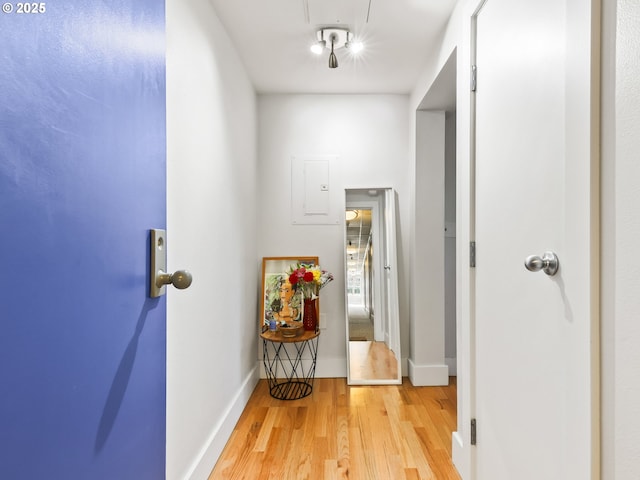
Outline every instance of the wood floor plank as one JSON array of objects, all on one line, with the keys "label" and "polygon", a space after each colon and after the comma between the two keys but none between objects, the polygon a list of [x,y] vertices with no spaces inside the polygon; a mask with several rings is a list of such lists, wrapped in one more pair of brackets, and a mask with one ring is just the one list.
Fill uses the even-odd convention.
[{"label": "wood floor plank", "polygon": [[347,407],[338,407],[338,411],[336,427],[336,438],[337,460],[336,464],[337,468],[336,476],[340,479],[349,478],[349,473],[351,462],[349,436],[349,412]]},{"label": "wood floor plank", "polygon": [[456,428],[456,385],[454,377],[447,387],[415,387],[405,378],[401,385],[381,386],[348,386],[344,377],[315,380],[313,393],[304,399],[284,401],[273,399],[264,380],[259,382],[208,480],[264,480],[268,479],[289,480],[362,480],[417,479],[456,480],[460,479],[451,461],[451,431]]},{"label": "wood floor plank", "polygon": [[260,430],[254,446],[254,451],[265,452],[268,443],[270,439],[275,422],[276,417],[278,414],[278,408],[269,409]]}]

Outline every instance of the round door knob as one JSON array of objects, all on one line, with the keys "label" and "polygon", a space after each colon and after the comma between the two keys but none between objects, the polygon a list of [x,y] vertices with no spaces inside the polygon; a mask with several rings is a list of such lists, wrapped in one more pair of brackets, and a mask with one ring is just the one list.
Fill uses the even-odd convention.
[{"label": "round door knob", "polygon": [[186,289],[191,285],[192,281],[192,276],[190,272],[186,270],[177,270],[172,276],[171,282],[175,288],[180,289]]},{"label": "round door knob", "polygon": [[157,275],[156,283],[157,287],[161,287],[163,285],[173,284],[174,287],[178,289],[186,289],[191,285],[192,281],[192,276],[190,272],[186,270],[178,270],[172,274],[164,272],[160,270]]},{"label": "round door knob", "polygon": [[541,270],[547,275],[552,276],[557,273],[559,266],[559,261],[557,255],[553,252],[545,252],[542,257],[532,255],[526,258],[524,264],[528,271],[537,272]]}]

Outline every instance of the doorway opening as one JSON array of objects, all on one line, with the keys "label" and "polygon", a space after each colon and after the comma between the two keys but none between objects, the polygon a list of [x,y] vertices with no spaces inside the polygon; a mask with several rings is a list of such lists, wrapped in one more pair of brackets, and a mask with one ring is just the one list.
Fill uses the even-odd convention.
[{"label": "doorway opening", "polygon": [[411,301],[414,313],[411,342],[412,354],[409,360],[409,374],[413,384],[434,385],[449,381],[448,377],[457,375],[456,259],[456,160],[456,89],[457,55],[454,49],[417,108],[416,114],[415,230],[414,277],[420,280],[420,286],[414,289]]}]

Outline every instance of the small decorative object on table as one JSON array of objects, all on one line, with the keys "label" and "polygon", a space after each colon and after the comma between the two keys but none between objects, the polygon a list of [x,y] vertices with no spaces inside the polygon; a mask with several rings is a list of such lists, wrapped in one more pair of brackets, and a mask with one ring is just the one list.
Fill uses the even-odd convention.
[{"label": "small decorative object on table", "polygon": [[310,266],[302,265],[298,263],[289,270],[289,282],[296,292],[301,291],[304,299],[303,308],[303,326],[305,331],[315,331],[318,325],[317,310],[317,300],[320,290],[327,284],[333,280],[333,275],[325,270],[322,270],[318,265]]},{"label": "small decorative object on table", "polygon": [[283,323],[278,327],[282,337],[289,338],[297,337],[301,334],[303,330],[303,326],[302,322],[291,322],[287,323]]},{"label": "small decorative object on table", "polygon": [[305,298],[304,301],[303,324],[304,330],[311,331],[315,331],[318,324],[317,313],[316,298]]}]

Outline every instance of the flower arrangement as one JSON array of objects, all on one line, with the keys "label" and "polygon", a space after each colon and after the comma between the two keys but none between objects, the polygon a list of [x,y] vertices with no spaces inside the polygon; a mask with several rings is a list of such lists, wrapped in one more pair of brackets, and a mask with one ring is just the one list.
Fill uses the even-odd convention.
[{"label": "flower arrangement", "polygon": [[313,266],[297,264],[291,266],[288,273],[289,277],[289,282],[296,291],[301,290],[303,294],[304,298],[317,298],[321,289],[334,279],[333,275],[325,270],[322,270],[318,265]]}]

